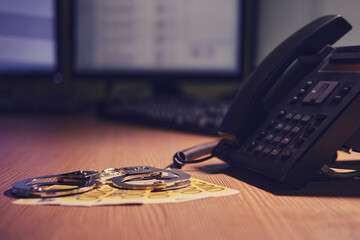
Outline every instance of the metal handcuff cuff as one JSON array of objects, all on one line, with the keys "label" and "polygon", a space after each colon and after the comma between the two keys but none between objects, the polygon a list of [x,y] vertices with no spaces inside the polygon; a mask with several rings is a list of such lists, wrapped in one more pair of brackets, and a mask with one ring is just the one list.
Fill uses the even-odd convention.
[{"label": "metal handcuff cuff", "polygon": [[[89,191],[103,184],[108,184],[114,187],[130,189],[172,190],[185,187],[190,184],[190,175],[183,172],[167,169],[163,169],[147,166],[135,166],[137,167],[114,168],[105,169],[101,172],[95,171],[78,171],[55,175],[44,176],[26,179],[17,182],[13,184],[12,193],[21,197],[54,197],[78,194]],[[65,186],[65,188],[50,188],[55,185]],[[49,181],[35,182],[41,180],[47,180],[50,179],[55,179],[55,181]]]}]

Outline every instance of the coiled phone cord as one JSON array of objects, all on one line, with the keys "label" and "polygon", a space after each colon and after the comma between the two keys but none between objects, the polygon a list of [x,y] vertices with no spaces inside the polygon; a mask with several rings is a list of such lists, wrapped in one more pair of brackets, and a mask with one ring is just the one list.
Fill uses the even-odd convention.
[{"label": "coiled phone cord", "polygon": [[205,161],[215,157],[212,153],[211,153],[214,148],[219,142],[219,140],[215,140],[217,141],[214,141],[198,145],[195,146],[181,151],[176,152],[173,157],[173,167],[178,168],[180,169],[183,165],[188,164],[197,163]]},{"label": "coiled phone cord", "polygon": [[[320,172],[326,176],[333,178],[350,178],[359,177],[360,175],[360,161],[356,160],[352,160],[350,161],[335,161],[335,162],[324,165],[320,171]],[[349,172],[340,172],[333,169],[351,170],[353,170]]]},{"label": "coiled phone cord", "polygon": [[[212,150],[221,142],[218,140],[205,143],[180,151],[176,152],[173,157],[173,164],[169,167],[180,169],[183,165],[197,163],[206,161],[216,156],[212,154]],[[325,164],[321,169],[320,173],[328,177],[333,178],[352,178],[360,176],[360,161],[356,160],[346,161],[337,161],[335,157],[332,163]],[[340,172],[333,169],[347,169],[353,171],[347,172]]]}]

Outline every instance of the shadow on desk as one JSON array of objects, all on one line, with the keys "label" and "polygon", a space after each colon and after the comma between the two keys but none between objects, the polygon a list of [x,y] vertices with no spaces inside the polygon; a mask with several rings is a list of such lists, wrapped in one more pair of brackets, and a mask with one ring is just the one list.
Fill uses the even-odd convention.
[{"label": "shadow on desk", "polygon": [[360,178],[342,179],[331,179],[320,176],[320,175],[310,182],[304,188],[295,190],[287,188],[286,186],[271,179],[265,176],[263,176],[246,169],[236,168],[224,163],[225,164],[205,165],[207,166],[198,167],[198,170],[210,174],[223,173],[232,177],[240,181],[244,182],[271,193],[275,195],[290,196],[300,196],[333,197],[360,197]]}]

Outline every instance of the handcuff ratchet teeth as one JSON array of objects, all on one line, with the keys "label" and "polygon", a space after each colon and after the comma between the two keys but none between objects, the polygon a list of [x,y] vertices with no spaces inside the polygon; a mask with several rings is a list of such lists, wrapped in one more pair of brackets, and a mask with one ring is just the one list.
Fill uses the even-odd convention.
[{"label": "handcuff ratchet teeth", "polygon": [[[190,175],[182,172],[168,169],[162,169],[146,166],[138,166],[134,167],[114,168],[105,169],[101,172],[95,171],[78,171],[55,175],[44,176],[26,179],[17,182],[13,184],[12,193],[21,197],[56,197],[83,193],[91,190],[104,183],[107,183],[115,187],[129,189],[141,189],[164,190],[171,190],[185,187],[190,184]],[[53,179],[56,181],[43,181],[47,179]]]},{"label": "handcuff ratchet teeth", "polygon": [[190,184],[190,175],[186,173],[178,171],[167,169],[162,169],[146,166],[139,166],[135,167],[120,168],[123,174],[119,176],[114,177],[108,180],[110,184],[114,186],[119,188],[134,189],[142,189],[165,190],[171,190],[185,187]]},{"label": "handcuff ratchet teeth", "polygon": [[123,175],[117,176],[109,179],[111,185],[119,188],[136,189],[143,189],[166,190],[171,190],[185,187],[190,184],[190,175],[186,173],[178,171],[167,169],[163,169],[146,166],[140,166],[136,167],[132,167],[122,168]]},{"label": "handcuff ratchet teeth", "polygon": [[[96,180],[100,178],[100,172],[94,171],[73,171],[75,172],[63,173],[65,174],[51,175],[38,177],[26,179],[19,181],[13,184],[12,192],[16,195],[23,197],[55,197],[76,194],[86,192],[96,187],[100,183]],[[34,182],[38,180],[44,180],[47,179],[54,179],[57,181],[47,182]],[[49,188],[54,185],[61,185],[66,187],[62,189],[56,188]]]}]

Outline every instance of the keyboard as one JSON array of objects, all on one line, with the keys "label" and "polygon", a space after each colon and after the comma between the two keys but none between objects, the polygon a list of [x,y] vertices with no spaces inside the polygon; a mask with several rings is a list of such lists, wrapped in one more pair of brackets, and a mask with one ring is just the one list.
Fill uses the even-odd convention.
[{"label": "keyboard", "polygon": [[177,97],[155,97],[146,99],[129,102],[124,102],[116,101],[98,104],[98,113],[101,117],[109,119],[124,121],[173,129],[190,132],[206,134],[207,135],[216,135],[221,124],[223,118],[229,107],[230,107],[231,101],[211,101],[188,99]]}]

